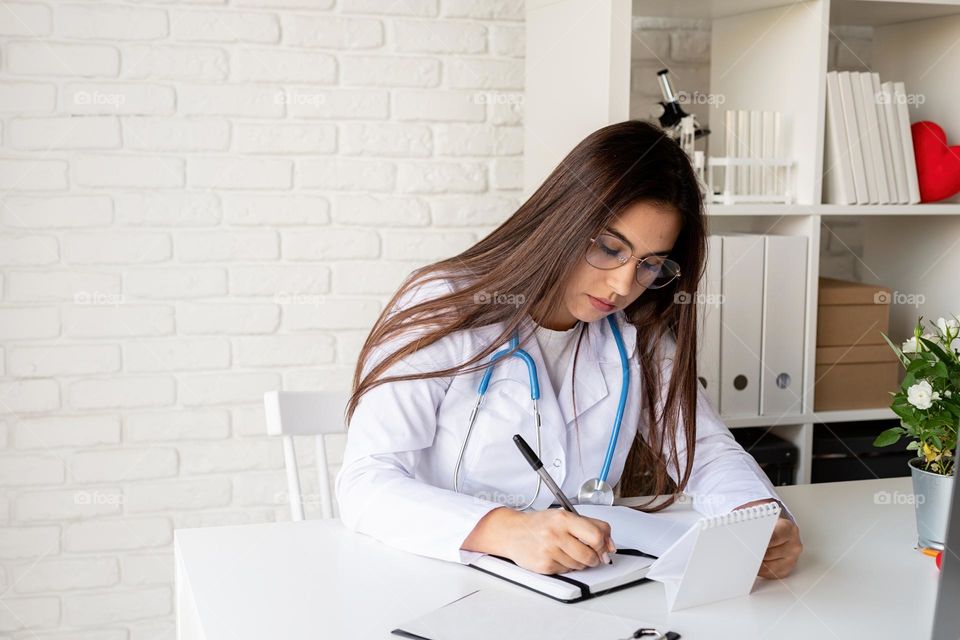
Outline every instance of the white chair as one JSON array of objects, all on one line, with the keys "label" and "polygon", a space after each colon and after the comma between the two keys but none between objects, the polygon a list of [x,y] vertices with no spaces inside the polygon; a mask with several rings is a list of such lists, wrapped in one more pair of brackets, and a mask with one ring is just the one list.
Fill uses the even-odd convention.
[{"label": "white chair", "polygon": [[324,435],[346,432],[345,410],[350,394],[346,391],[295,392],[280,391],[271,391],[264,394],[266,425],[268,435],[279,435],[282,439],[292,521],[304,521],[304,510],[293,436],[315,436],[318,488],[323,518],[333,518],[332,497]]}]

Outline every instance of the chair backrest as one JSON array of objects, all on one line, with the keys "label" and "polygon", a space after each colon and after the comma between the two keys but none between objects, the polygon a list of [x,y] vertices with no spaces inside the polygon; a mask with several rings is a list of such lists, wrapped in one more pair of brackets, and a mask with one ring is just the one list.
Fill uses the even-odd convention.
[{"label": "chair backrest", "polygon": [[348,390],[309,392],[272,391],[265,393],[264,400],[267,434],[282,437],[291,513],[291,518],[296,521],[304,520],[303,502],[293,436],[315,436],[318,491],[323,518],[333,518],[332,497],[324,435],[346,432],[345,410],[350,394]]}]

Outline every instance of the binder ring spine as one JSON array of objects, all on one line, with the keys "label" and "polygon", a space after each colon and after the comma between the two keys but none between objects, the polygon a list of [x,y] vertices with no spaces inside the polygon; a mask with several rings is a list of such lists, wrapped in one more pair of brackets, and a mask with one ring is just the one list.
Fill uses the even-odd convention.
[{"label": "binder ring spine", "polygon": [[700,530],[724,526],[734,523],[768,517],[779,513],[781,507],[776,503],[765,503],[742,509],[734,510],[726,514],[721,514],[701,520]]}]

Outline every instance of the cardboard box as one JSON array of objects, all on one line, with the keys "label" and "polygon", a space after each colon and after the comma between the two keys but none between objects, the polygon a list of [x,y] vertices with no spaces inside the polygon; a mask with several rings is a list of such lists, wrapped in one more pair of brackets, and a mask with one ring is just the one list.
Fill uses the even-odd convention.
[{"label": "cardboard box", "polygon": [[886,343],[879,345],[835,346],[816,348],[816,357],[814,397],[814,411],[878,408],[890,407],[891,401],[891,392],[896,392],[899,388],[898,376],[901,365],[895,354]]},{"label": "cardboard box", "polygon": [[891,299],[891,288],[821,277],[819,283],[817,325],[817,346],[886,345],[881,332],[888,334],[889,322],[889,306]]},{"label": "cardboard box", "polygon": [[898,377],[901,366],[895,354],[886,343],[881,333],[889,333],[889,307],[892,295],[890,288],[829,278],[819,278],[819,293],[814,398],[814,410],[819,411],[878,408],[890,407],[892,393],[899,389]]}]

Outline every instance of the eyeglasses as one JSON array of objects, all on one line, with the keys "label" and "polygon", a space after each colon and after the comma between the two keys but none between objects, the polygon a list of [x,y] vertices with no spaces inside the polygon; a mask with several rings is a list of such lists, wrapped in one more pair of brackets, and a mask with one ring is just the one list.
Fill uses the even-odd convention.
[{"label": "eyeglasses", "polygon": [[637,283],[647,289],[656,289],[664,287],[680,276],[680,266],[674,261],[662,256],[649,256],[642,258],[632,255],[630,247],[622,240],[608,233],[601,233],[595,238],[590,239],[590,245],[585,256],[586,261],[593,267],[604,270],[609,270],[617,268],[625,264],[632,258],[637,260],[636,279]]}]

